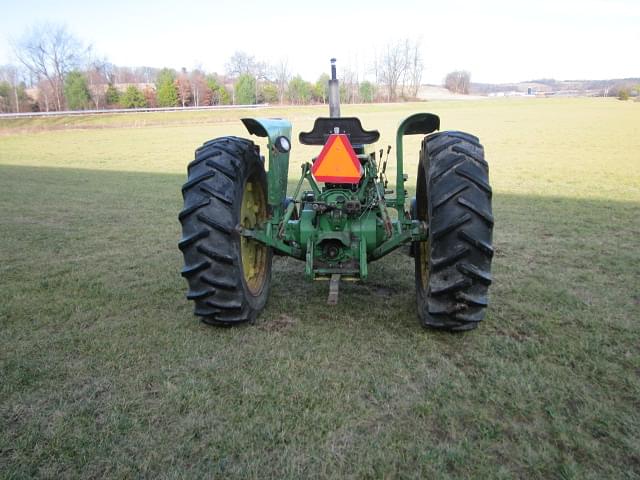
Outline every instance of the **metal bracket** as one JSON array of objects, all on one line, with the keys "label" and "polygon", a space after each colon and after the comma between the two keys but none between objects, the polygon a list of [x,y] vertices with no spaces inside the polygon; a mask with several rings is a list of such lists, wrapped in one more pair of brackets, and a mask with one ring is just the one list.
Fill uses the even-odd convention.
[{"label": "metal bracket", "polygon": [[305,267],[305,277],[310,280],[314,280],[314,267],[313,263],[314,255],[314,243],[312,239],[313,238],[309,238],[307,242],[306,256]]},{"label": "metal bracket", "polygon": [[359,256],[360,278],[364,281],[368,275],[367,252],[367,247],[365,238],[360,238],[359,251]]},{"label": "metal bracket", "polygon": [[332,274],[329,285],[329,293],[327,301],[327,304],[331,305],[335,305],[338,303],[339,285],[341,274]]}]

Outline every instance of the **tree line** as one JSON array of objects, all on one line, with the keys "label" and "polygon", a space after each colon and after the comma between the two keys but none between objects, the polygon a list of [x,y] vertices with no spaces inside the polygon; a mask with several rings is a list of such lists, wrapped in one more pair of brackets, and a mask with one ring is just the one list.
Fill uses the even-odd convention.
[{"label": "tree line", "polygon": [[[328,75],[324,74],[312,83],[293,73],[286,59],[272,65],[244,52],[236,52],[227,61],[224,74],[207,72],[200,68],[175,70],[170,68],[134,67],[121,67],[95,55],[92,49],[63,26],[51,24],[35,26],[11,44],[18,64],[0,66],[0,112],[81,110],[111,108],[176,107],[220,105],[239,105],[273,103],[298,105],[327,102],[327,87]],[[343,103],[392,102],[417,98],[424,68],[419,40],[406,39],[390,43],[383,48],[370,67],[370,79],[361,78],[357,70],[347,65],[341,66],[340,96]],[[468,93],[468,86],[458,93]]]}]

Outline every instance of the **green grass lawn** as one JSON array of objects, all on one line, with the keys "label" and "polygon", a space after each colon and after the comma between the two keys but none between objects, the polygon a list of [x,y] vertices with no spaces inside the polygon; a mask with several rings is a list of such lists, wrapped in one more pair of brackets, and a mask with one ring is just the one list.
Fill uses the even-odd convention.
[{"label": "green grass lawn", "polygon": [[[304,281],[302,263],[276,258],[270,302],[256,325],[230,329],[211,328],[198,323],[186,298],[179,241],[180,188],[195,147],[210,137],[244,133],[238,119],[246,115],[285,116],[294,121],[294,134],[311,127],[314,118],[327,112],[313,107],[242,112],[200,112],[0,121],[0,477],[339,478],[640,478],[640,104],[606,99],[530,99],[343,107],[343,115],[359,114],[365,128],[380,128],[382,146],[392,142],[398,120],[421,109],[441,115],[443,129],[464,129],[479,136],[485,145],[494,191],[495,234],[494,283],[487,317],[478,330],[461,335],[424,331],[416,317],[412,259],[399,251],[370,266],[370,280],[361,284],[342,284],[338,307],[326,306],[327,283]],[[318,150],[294,143],[289,181],[296,181],[300,166]],[[414,185],[419,138],[406,141],[406,168]]]}]

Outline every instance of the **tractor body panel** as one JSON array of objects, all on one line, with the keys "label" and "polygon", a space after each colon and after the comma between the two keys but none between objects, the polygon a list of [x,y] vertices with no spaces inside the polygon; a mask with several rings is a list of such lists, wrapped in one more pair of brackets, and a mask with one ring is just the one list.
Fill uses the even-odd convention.
[{"label": "tractor body panel", "polygon": [[[402,142],[404,135],[427,134],[439,129],[439,117],[429,113],[417,113],[406,118],[399,125],[396,136],[397,174],[395,190],[385,190],[387,182],[381,152],[377,163],[375,153],[365,153],[365,145],[372,144],[380,138],[377,130],[365,130],[358,118],[333,116],[317,118],[311,131],[298,134],[301,144],[323,146],[338,136],[347,139],[349,149],[353,146],[362,167],[360,179],[346,183],[322,183],[315,180],[313,164],[305,163],[293,199],[285,208],[288,182],[289,151],[279,148],[283,136],[290,147],[291,125],[288,120],[265,118],[243,118],[242,122],[251,134],[268,138],[267,198],[270,211],[270,219],[262,227],[242,231],[242,235],[250,237],[271,247],[283,254],[305,261],[305,273],[308,278],[326,277],[337,273],[348,277],[366,279],[368,272],[367,264],[412,241],[423,241],[427,234],[426,226],[407,215],[405,183],[408,177],[404,174]],[[302,185],[306,182],[311,189],[303,190]],[[390,215],[389,209],[395,210],[395,215]]]},{"label": "tractor body panel", "polygon": [[278,148],[278,140],[284,137],[289,141],[291,137],[291,123],[287,120],[282,119],[260,118],[245,118],[241,120],[250,133],[260,137],[268,137],[268,169],[267,173],[268,193],[268,203],[275,217],[284,215],[283,201],[286,196],[288,183],[289,155],[290,146],[285,152]]},{"label": "tractor body panel", "polygon": [[[276,138],[290,132],[290,123],[279,119],[244,119],[243,121],[251,133],[269,137],[268,198],[272,213],[270,220],[264,227],[243,233],[287,255],[305,261],[305,273],[308,278],[316,278],[339,274],[351,278],[366,279],[368,272],[367,264],[412,241],[420,241],[426,238],[426,225],[409,217],[405,211],[406,193],[403,186],[407,178],[403,173],[401,152],[398,157],[396,191],[385,191],[386,180],[382,171],[382,155],[376,163],[376,153],[366,153],[363,144],[353,146],[362,167],[362,175],[358,183],[318,183],[314,177],[311,163],[305,163],[292,201],[285,210],[283,203],[286,196],[288,153],[282,154],[275,147]],[[311,132],[300,134],[301,143],[321,145],[337,133],[357,140],[371,142],[379,137],[378,131],[364,131],[358,118],[318,118]],[[439,127],[439,117],[426,113],[411,115],[399,125],[397,136],[398,144],[402,149],[402,137],[406,134],[428,133]],[[395,198],[385,198],[386,193],[395,193]],[[302,190],[305,180],[310,189]],[[390,215],[388,207],[396,211],[395,215]]]}]

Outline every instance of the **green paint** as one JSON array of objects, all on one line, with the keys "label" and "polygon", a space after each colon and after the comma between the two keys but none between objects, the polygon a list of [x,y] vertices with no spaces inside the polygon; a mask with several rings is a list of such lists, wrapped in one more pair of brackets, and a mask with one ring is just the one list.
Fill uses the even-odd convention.
[{"label": "green paint", "polygon": [[268,168],[267,172],[268,194],[268,203],[275,218],[281,219],[284,213],[283,201],[286,196],[288,178],[289,158],[289,152],[279,152],[275,147],[275,142],[278,137],[283,136],[287,138],[291,144],[291,123],[283,119],[261,118],[253,119],[249,118],[245,118],[241,120],[250,133],[262,137],[268,137]]},{"label": "green paint", "polygon": [[433,114],[427,113],[418,113],[405,118],[398,127],[396,137],[396,156],[397,160],[396,181],[396,193],[395,204],[398,210],[398,217],[400,221],[404,220],[404,206],[406,198],[404,173],[403,140],[403,136],[417,134],[426,135],[438,129],[439,129],[439,118]]},{"label": "green paint", "polygon": [[[278,152],[274,145],[279,136],[290,138],[291,125],[288,121],[279,119],[242,119],[249,132],[269,139],[268,200],[272,213],[271,219],[261,230],[243,231],[242,235],[249,236],[285,254],[305,261],[305,276],[310,279],[327,276],[336,273],[365,280],[368,274],[368,262],[377,259],[410,242],[426,238],[426,230],[421,223],[405,218],[406,198],[404,189],[402,139],[404,135],[431,132],[438,118],[430,114],[415,114],[402,121],[397,132],[397,177],[395,198],[385,199],[384,187],[380,181],[374,154],[366,154],[364,148],[359,148],[358,157],[363,166],[363,177],[358,185],[319,185],[312,176],[310,163],[305,163],[302,168],[301,176],[294,193],[294,201],[284,210],[283,203],[286,193],[289,153]],[[388,206],[397,211],[395,220],[388,214]],[[303,190],[305,182],[309,189]],[[293,214],[297,208],[298,218]]]}]

